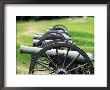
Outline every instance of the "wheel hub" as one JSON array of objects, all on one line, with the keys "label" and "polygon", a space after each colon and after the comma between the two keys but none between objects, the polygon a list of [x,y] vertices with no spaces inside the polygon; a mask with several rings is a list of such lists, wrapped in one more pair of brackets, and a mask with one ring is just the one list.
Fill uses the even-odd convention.
[{"label": "wheel hub", "polygon": [[65,69],[61,68],[57,70],[56,73],[57,74],[67,74],[67,71]]}]

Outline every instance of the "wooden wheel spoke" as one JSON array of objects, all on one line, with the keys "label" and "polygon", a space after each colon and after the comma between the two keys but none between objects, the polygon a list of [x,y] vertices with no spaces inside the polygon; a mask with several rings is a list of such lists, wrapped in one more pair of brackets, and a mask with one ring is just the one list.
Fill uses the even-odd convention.
[{"label": "wooden wheel spoke", "polygon": [[56,54],[58,62],[57,68],[60,67],[60,61],[58,51],[58,49],[56,49]]},{"label": "wooden wheel spoke", "polygon": [[65,65],[65,61],[67,60],[68,53],[70,50],[70,48],[68,48],[67,51],[64,61],[62,67],[66,66]]},{"label": "wooden wheel spoke", "polygon": [[49,70],[54,71],[54,70],[43,64],[39,62],[36,62]]},{"label": "wooden wheel spoke", "polygon": [[55,67],[56,69],[57,67],[51,58],[45,53],[45,54],[48,59],[49,61],[50,59],[50,61]]},{"label": "wooden wheel spoke", "polygon": [[82,65],[81,65],[70,70],[67,71],[70,72],[77,69],[81,67],[85,67],[83,66],[87,65],[87,63]]},{"label": "wooden wheel spoke", "polygon": [[76,59],[80,56],[80,52],[70,63],[66,66],[66,70],[75,60],[78,60]]}]

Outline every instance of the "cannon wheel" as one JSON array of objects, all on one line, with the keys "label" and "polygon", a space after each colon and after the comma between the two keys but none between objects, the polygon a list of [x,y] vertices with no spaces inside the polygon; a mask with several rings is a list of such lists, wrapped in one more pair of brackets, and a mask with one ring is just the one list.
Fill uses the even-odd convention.
[{"label": "cannon wheel", "polygon": [[68,30],[66,29],[68,28],[63,25],[58,24],[58,25],[53,26],[53,30],[58,28],[64,30]]},{"label": "cannon wheel", "polygon": [[[58,31],[56,35],[54,35],[50,33],[45,34],[43,37],[41,37],[40,41],[37,43],[33,43],[33,47],[41,47],[42,45],[42,47],[46,45],[47,43],[46,44],[45,40],[51,40],[49,39],[54,40],[59,39],[63,41],[67,39],[62,35],[60,35],[59,36]],[[35,60],[36,59],[35,55],[36,56],[35,54],[31,54],[31,61]],[[58,35],[57,36],[57,34],[58,34]]]},{"label": "cannon wheel", "polygon": [[46,44],[45,40],[54,40],[58,39],[63,40],[61,41],[67,40],[64,36],[58,35],[56,33],[56,35],[49,33],[51,34],[47,34],[40,38],[39,42],[32,45],[36,47],[37,47],[41,46],[43,42]]},{"label": "cannon wheel", "polygon": [[51,31],[50,31],[44,34],[43,36],[47,35],[48,34],[54,34],[59,35],[63,37],[65,36],[61,35],[63,34],[54,30],[53,30]]},{"label": "cannon wheel", "polygon": [[61,30],[66,34],[70,36],[68,32],[68,30],[66,26],[58,24],[58,25],[53,26],[53,29],[51,30]]},{"label": "cannon wheel", "polygon": [[[94,74],[94,68],[92,62],[89,58],[85,52],[76,46],[71,44],[71,43],[54,41],[55,42],[48,43],[43,46],[43,50],[42,48],[34,57],[37,59],[32,60],[30,64],[29,70],[29,74],[33,74],[34,72],[35,65],[39,65],[39,64],[46,68],[46,70],[52,71],[49,73],[52,74]],[[67,52],[65,56],[62,56],[58,54],[58,48],[60,47],[65,47],[67,48]],[[46,54],[47,49],[48,50],[52,50],[50,49],[56,49],[56,55],[52,57],[56,58],[54,59]],[[72,59],[68,57],[68,52],[71,51],[76,51],[80,53],[73,59]],[[82,64],[78,64],[77,61],[77,59],[81,54],[84,58],[86,62],[87,63]],[[48,64],[46,67],[47,62],[46,64],[44,61],[38,59],[44,55],[48,60],[46,60],[50,62]],[[62,57],[64,58],[61,58]],[[68,61],[70,62],[67,62]]]}]

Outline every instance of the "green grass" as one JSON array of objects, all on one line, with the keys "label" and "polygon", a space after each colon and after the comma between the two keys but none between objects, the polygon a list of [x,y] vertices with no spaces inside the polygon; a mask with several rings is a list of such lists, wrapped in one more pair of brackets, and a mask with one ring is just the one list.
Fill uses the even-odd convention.
[{"label": "green grass", "polygon": [[[34,34],[38,33],[47,32],[48,28],[53,26],[57,24],[61,24],[66,26],[68,28],[69,34],[70,34],[72,39],[76,44],[76,45],[82,49],[86,52],[91,53],[94,55],[94,18],[92,17],[90,17],[86,19],[82,19],[74,18],[73,16],[72,20],[68,20],[67,18],[55,20],[46,20],[36,21],[32,21],[22,22],[24,21],[18,22],[16,23],[17,37],[16,49],[17,49],[16,51],[17,55],[16,53],[17,69],[17,73],[19,74],[23,74],[27,73],[30,61],[30,59],[31,59],[29,54],[20,54],[20,53],[19,49],[20,45],[25,45],[32,46],[32,38]],[[22,70],[23,69],[25,70]]]}]

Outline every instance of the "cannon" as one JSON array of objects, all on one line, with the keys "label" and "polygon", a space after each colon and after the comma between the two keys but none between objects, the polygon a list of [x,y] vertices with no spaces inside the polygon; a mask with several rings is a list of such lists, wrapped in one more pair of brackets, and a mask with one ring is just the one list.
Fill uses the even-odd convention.
[{"label": "cannon", "polygon": [[[42,48],[37,47],[33,47],[21,45],[20,48],[20,53],[34,54],[37,54]],[[68,53],[68,57],[72,58],[76,58],[74,57],[78,56],[79,53],[76,51],[69,51]],[[50,49],[52,50],[47,50],[46,53],[47,55],[52,56],[56,55],[57,54],[55,49]],[[81,55],[80,55],[77,60],[78,61],[84,63],[85,63],[84,57]],[[58,50],[58,54],[61,54],[65,56],[67,51],[65,50]],[[89,53],[86,53],[91,61],[93,61],[93,55]]]},{"label": "cannon", "polygon": [[56,25],[49,29],[47,33],[36,34],[33,38],[33,46],[27,46],[21,45],[20,48],[20,53],[31,54],[31,60],[29,68],[29,74],[34,74],[40,70],[44,72],[48,72],[48,74],[94,74],[94,68],[93,64],[94,58],[92,54],[88,53],[86,53],[81,49],[77,46],[76,46],[75,42],[71,40],[71,36],[69,35],[68,30],[65,26],[61,25]]}]

